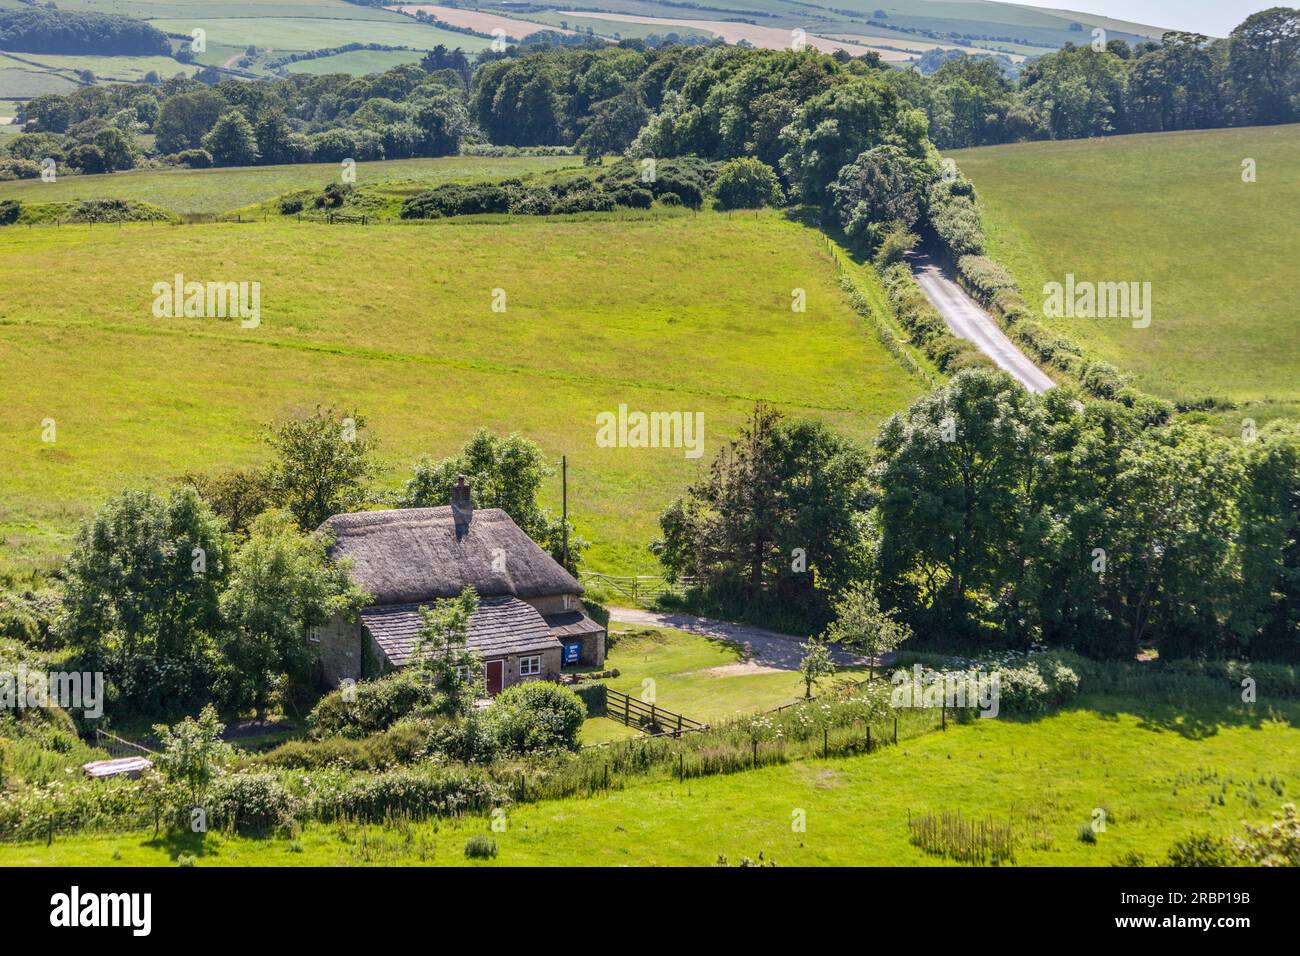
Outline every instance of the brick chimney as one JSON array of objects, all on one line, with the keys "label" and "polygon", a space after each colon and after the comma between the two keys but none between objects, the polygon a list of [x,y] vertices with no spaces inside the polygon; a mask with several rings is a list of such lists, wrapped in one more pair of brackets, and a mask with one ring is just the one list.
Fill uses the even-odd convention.
[{"label": "brick chimney", "polygon": [[466,527],[472,519],[473,511],[473,506],[470,486],[467,482],[464,475],[459,475],[451,494],[450,503],[455,524],[459,527]]}]

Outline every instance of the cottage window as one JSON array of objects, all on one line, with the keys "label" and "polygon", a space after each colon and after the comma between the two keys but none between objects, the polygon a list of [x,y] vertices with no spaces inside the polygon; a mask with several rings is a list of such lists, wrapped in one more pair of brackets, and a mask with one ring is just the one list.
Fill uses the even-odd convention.
[{"label": "cottage window", "polygon": [[306,635],[309,642],[319,644],[321,641],[321,628],[317,626],[306,628]]},{"label": "cottage window", "polygon": [[530,656],[528,657],[521,657],[519,661],[519,672],[520,676],[528,676],[537,675],[542,672],[540,656]]},{"label": "cottage window", "polygon": [[462,682],[468,682],[469,678],[469,667],[466,665],[460,665],[456,667],[456,672],[458,680]]}]

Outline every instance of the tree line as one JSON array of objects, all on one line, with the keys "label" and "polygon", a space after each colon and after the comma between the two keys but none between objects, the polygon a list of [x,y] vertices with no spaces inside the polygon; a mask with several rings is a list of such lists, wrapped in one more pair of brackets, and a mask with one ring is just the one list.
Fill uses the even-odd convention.
[{"label": "tree line", "polygon": [[[613,154],[664,157],[692,155],[716,161],[753,157],[779,172],[793,197],[817,202],[842,167],[889,136],[914,152],[923,139],[943,149],[1039,138],[1073,138],[1115,133],[1291,122],[1300,117],[1300,11],[1279,7],[1251,15],[1224,40],[1173,31],[1157,42],[1072,45],[1029,62],[1013,80],[992,57],[949,58],[933,75],[887,67],[878,56],[694,45],[649,46],[641,40],[576,45],[524,44],[469,56],[439,46],[421,61],[367,77],[299,76],[257,83],[226,81],[211,85],[181,76],[161,83],[96,87],[36,97],[24,106],[25,133],[8,145],[8,175],[37,175],[40,170],[15,164],[52,155],[88,172],[119,168],[141,158],[136,134],[154,133],[156,155],[191,165],[232,165],[447,155],[465,143],[488,142],[504,147],[573,147],[591,158]],[[111,158],[95,138],[104,127],[117,128],[128,140]]]},{"label": "tree line", "polygon": [[1154,425],[1119,403],[1085,399],[1067,387],[1031,395],[998,370],[968,369],[884,422],[871,449],[811,421],[789,421],[763,405],[699,480],[663,513],[655,551],[671,575],[697,578],[696,604],[733,615],[744,611],[814,631],[849,607],[942,642],[1018,647],[1040,642],[1100,657],[1132,658],[1142,648],[1155,647],[1163,657],[1300,658],[1300,424],[1281,421],[1230,438],[1185,421]]},{"label": "tree line", "polygon": [[[261,82],[226,81],[211,85],[181,75],[163,82],[85,87],[68,94],[43,94],[23,104],[24,132],[11,140],[6,149],[11,175],[39,175],[39,161],[47,157],[84,172],[101,172],[132,167],[145,161],[177,162],[193,166],[331,162],[455,154],[471,130],[464,103],[462,72],[469,73],[464,53],[442,49],[429,53],[421,64],[410,64],[365,77],[296,75],[285,79]],[[146,151],[138,137],[153,133],[154,147]],[[106,150],[103,139],[112,139],[112,148]]]}]

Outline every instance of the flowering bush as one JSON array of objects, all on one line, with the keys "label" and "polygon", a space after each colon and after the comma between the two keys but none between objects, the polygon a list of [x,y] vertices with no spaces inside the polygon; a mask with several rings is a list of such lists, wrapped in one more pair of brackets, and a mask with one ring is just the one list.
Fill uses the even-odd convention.
[{"label": "flowering bush", "polygon": [[212,787],[207,802],[210,824],[242,833],[264,833],[281,828],[292,822],[298,809],[292,797],[275,775],[241,773],[220,778]]}]

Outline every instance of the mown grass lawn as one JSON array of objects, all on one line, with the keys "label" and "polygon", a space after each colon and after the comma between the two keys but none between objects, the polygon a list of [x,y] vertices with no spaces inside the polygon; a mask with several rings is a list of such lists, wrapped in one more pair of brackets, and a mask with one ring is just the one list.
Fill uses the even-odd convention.
[{"label": "mown grass lawn", "polygon": [[[1295,252],[1300,244],[1300,164],[1300,125],[1167,133],[990,147],[950,153],[978,188],[992,255],[1011,267],[1032,310],[1042,307],[1044,284],[1074,274],[1077,281],[1150,282],[1153,305],[1151,326],[1134,329],[1129,318],[1045,320],[1087,350],[1135,376],[1138,386],[1170,399],[1223,396],[1249,405],[1235,419],[1300,413],[1300,349],[1296,345],[1296,301],[1300,288]],[[1243,160],[1255,162],[1256,182],[1242,182]]]},{"label": "mown grass lawn", "polygon": [[[614,623],[610,627],[615,642],[607,657],[606,667],[620,670],[620,676],[605,681],[610,687],[650,703],[649,693],[660,707],[706,723],[719,723],[735,716],[767,711],[803,698],[805,689],[800,675],[794,671],[780,670],[746,660],[743,648],[732,642],[669,628],[645,628]],[[867,668],[844,668],[836,676],[842,679],[862,679],[867,675]]]},{"label": "mown grass lawn", "polygon": [[[1239,834],[1242,821],[1264,822],[1300,789],[1300,708],[1293,704],[1276,712],[1195,708],[1187,716],[1140,700],[1096,696],[1081,698],[1080,706],[1036,721],[979,720],[865,755],[799,762],[719,777],[639,784],[608,795],[512,807],[504,831],[492,833],[500,855],[488,865],[713,865],[722,854],[731,862],[761,853],[779,865],[940,865],[951,861],[924,853],[909,842],[908,814],[950,811],[1011,822],[1018,836],[1017,865],[1110,865],[1132,851],[1151,864],[1162,862],[1172,842],[1192,831]],[[463,844],[474,833],[490,833],[485,817],[399,827],[310,825],[294,840],[219,836],[154,839],[151,834],[56,839],[53,845],[0,846],[0,865],[168,865],[182,853],[195,855],[198,865],[464,865]],[[1095,843],[1080,842],[1078,833],[1101,807],[1107,824]],[[807,822],[803,833],[791,827],[798,810]]]},{"label": "mown grass lawn", "polygon": [[[820,234],[775,215],[683,214],[552,219],[523,217],[489,223],[443,222],[359,227],[287,222],[0,229],[0,373],[6,395],[0,417],[0,565],[52,563],[63,552],[78,522],[109,494],[192,471],[213,472],[266,462],[261,423],[331,404],[367,414],[382,460],[381,488],[397,489],[420,454],[450,455],[480,427],[520,433],[540,443],[551,462],[568,455],[570,514],[591,545],[589,566],[609,572],[652,571],[658,566],[646,546],[658,534],[657,516],[707,465],[762,398],[791,416],[819,418],[859,441],[869,441],[880,421],[920,392],[846,300]],[[244,330],[236,319],[154,318],[152,286],[181,272],[187,280],[260,282],[261,326]],[[703,455],[689,459],[684,448],[598,448],[596,415],[620,407],[645,411],[704,413]],[[807,312],[791,312],[792,289],[806,293]],[[559,505],[559,476],[545,490],[545,504]],[[506,310],[493,312],[494,289],[504,289]],[[55,421],[55,441],[41,440],[47,419]]]},{"label": "mown grass lawn", "polygon": [[[183,215],[214,214],[248,207],[293,190],[308,188],[323,189],[326,184],[340,181],[340,163],[314,163],[273,166],[235,167],[194,170],[180,168],[130,171],[95,175],[63,175],[50,184],[36,179],[0,183],[0,199],[16,199],[25,203],[57,202],[96,198],[117,198],[150,202]],[[493,158],[458,156],[363,162],[356,165],[356,184],[360,186],[402,180],[429,188],[444,183],[504,179],[569,167],[581,167],[581,159],[569,156]]]}]

